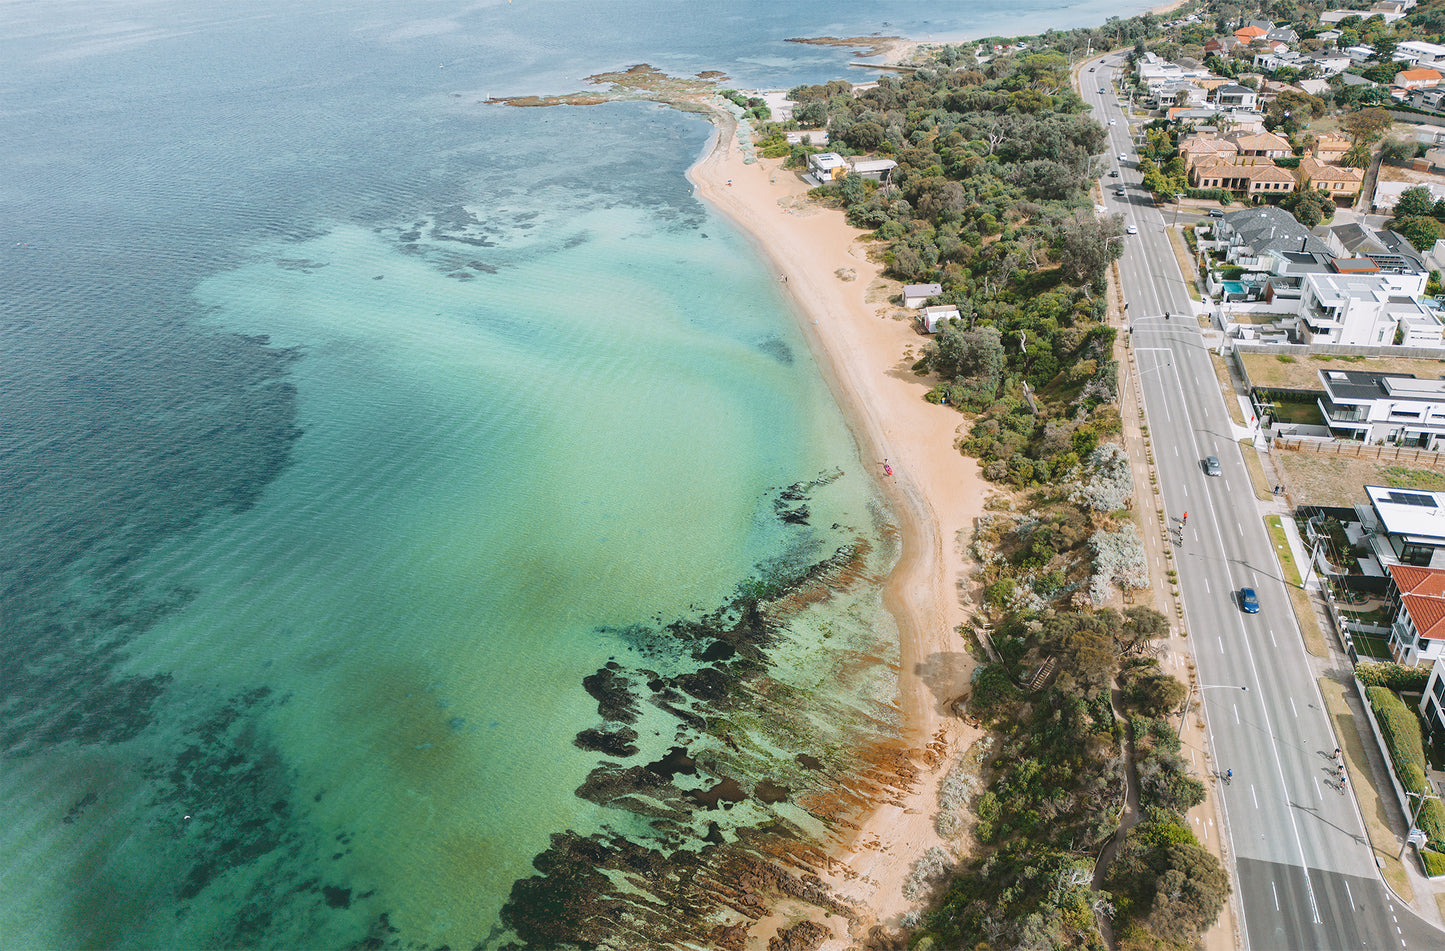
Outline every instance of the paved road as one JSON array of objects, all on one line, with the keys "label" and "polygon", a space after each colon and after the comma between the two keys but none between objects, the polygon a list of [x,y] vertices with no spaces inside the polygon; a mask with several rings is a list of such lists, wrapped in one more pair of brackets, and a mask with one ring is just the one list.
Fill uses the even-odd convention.
[{"label": "paved road", "polygon": [[[1117,168],[1127,197],[1105,199],[1139,233],[1125,236],[1120,273],[1137,367],[1166,510],[1202,702],[1217,769],[1233,771],[1232,781],[1218,775],[1221,809],[1247,947],[1259,950],[1445,948],[1445,935],[1423,921],[1387,890],[1377,874],[1352,791],[1340,780],[1333,753],[1337,743],[1325,711],[1200,330],[1192,314],[1188,293],[1165,231],[1166,218],[1142,189],[1125,118],[1111,89],[1112,69],[1101,61],[1082,74],[1083,94],[1109,126],[1110,168]],[[1259,614],[1243,613],[1237,593],[1246,586],[1258,592]],[[1206,476],[1203,460],[1212,454],[1221,461],[1221,475]]]}]

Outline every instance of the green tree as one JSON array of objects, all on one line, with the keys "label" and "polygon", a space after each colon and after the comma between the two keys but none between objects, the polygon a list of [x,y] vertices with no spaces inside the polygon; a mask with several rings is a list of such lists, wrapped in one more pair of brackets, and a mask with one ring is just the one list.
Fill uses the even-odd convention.
[{"label": "green tree", "polygon": [[1122,255],[1122,242],[1115,240],[1123,236],[1123,218],[1117,215],[1107,217],[1081,212],[1060,227],[1058,243],[1055,252],[1064,279],[1075,285],[1087,287],[1104,279],[1108,264]]},{"label": "green tree", "polygon": [[1400,195],[1394,208],[1394,217],[1399,218],[1418,216],[1433,216],[1435,202],[1429,189],[1423,186],[1416,186],[1405,189]]},{"label": "green tree", "polygon": [[1442,223],[1430,216],[1419,215],[1394,219],[1391,224],[1393,230],[1405,237],[1416,249],[1423,252],[1430,250],[1441,236]]},{"label": "green tree", "polygon": [[1341,117],[1339,123],[1341,130],[1352,138],[1354,144],[1371,144],[1381,138],[1392,123],[1392,117],[1384,108],[1372,107],[1349,113]]},{"label": "green tree", "polygon": [[1281,206],[1292,213],[1303,224],[1307,227],[1313,228],[1321,223],[1332,219],[1336,210],[1335,202],[1327,193],[1313,189],[1302,189],[1289,195],[1281,202]]}]

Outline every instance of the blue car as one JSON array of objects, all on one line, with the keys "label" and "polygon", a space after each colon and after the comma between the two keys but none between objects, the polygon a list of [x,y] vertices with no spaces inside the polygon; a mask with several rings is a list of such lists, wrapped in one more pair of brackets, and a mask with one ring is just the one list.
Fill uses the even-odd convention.
[{"label": "blue car", "polygon": [[1241,608],[1245,613],[1254,614],[1259,613],[1259,603],[1255,590],[1247,587],[1241,589],[1239,595]]}]

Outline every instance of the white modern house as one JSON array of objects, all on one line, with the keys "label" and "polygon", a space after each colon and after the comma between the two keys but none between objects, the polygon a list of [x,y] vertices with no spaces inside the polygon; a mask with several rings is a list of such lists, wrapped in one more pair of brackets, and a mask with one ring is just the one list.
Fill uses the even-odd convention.
[{"label": "white modern house", "polygon": [[951,321],[960,319],[960,312],[956,306],[948,305],[936,305],[922,308],[919,319],[922,329],[929,334],[937,333],[940,327]]},{"label": "white modern house", "polygon": [[936,283],[903,286],[902,297],[903,306],[910,309],[917,309],[923,307],[925,302],[930,298],[940,295],[942,291],[941,285]]},{"label": "white modern house", "polygon": [[1428,276],[1422,273],[1400,274],[1313,274],[1303,276],[1297,335],[1302,343],[1336,344],[1360,346],[1392,346],[1399,335],[1401,345],[1416,347],[1441,347],[1445,329],[1435,310],[1418,300]]},{"label": "white modern house", "polygon": [[1378,486],[1364,486],[1369,504],[1355,506],[1366,532],[1366,540],[1383,566],[1408,565],[1426,568],[1445,569],[1445,506],[1445,494],[1427,490],[1403,489]]},{"label": "white modern house", "polygon": [[821,182],[826,182],[846,175],[849,169],[848,163],[840,154],[833,152],[825,152],[810,155],[808,159],[808,170]]},{"label": "white modern house", "polygon": [[1389,637],[1391,654],[1397,663],[1412,666],[1430,665],[1445,654],[1445,570],[1401,564],[1389,565],[1392,591],[1391,600],[1398,606]]},{"label": "white modern house", "polygon": [[1435,660],[1420,703],[1419,709],[1427,724],[1435,731],[1445,731],[1445,662]]},{"label": "white modern house", "polygon": [[[1402,374],[1385,374],[1362,371],[1319,371],[1326,394],[1316,401],[1332,433],[1341,438],[1358,440],[1366,444],[1388,443],[1435,450],[1445,433],[1445,381],[1422,379]],[[1445,514],[1441,514],[1440,531],[1445,544]],[[1429,564],[1404,560],[1413,564]]]},{"label": "white modern house", "polygon": [[1439,63],[1445,63],[1445,46],[1419,41],[1405,41],[1399,43],[1393,56],[1394,60],[1407,62],[1412,66],[1433,67]]}]

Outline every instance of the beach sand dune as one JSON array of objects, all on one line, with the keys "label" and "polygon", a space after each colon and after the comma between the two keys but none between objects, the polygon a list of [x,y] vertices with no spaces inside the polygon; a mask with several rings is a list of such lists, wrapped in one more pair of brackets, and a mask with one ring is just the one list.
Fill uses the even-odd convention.
[{"label": "beach sand dune", "polygon": [[[862,461],[871,466],[892,503],[900,534],[901,556],[884,589],[885,604],[896,620],[900,635],[899,699],[907,757],[919,774],[907,793],[872,810],[836,849],[834,869],[822,876],[841,898],[855,904],[863,915],[846,936],[837,917],[826,920],[836,938],[824,947],[846,948],[877,924],[893,927],[912,905],[901,892],[913,862],[930,847],[942,844],[933,829],[938,785],[949,766],[980,734],[952,713],[952,702],[965,692],[975,663],[957,629],[967,616],[967,564],[963,550],[989,491],[974,462],[956,448],[967,423],[956,411],[925,402],[930,383],[910,371],[927,340],[888,298],[897,291],[868,257],[866,235],[846,223],[842,213],[807,201],[808,186],[777,159],[749,163],[736,140],[737,126],[730,116],[716,115],[718,131],[712,145],[690,174],[700,195],[748,233],[774,265],[840,405],[851,422]],[[753,939],[766,944],[765,928],[753,928]],[[776,925],[787,925],[787,909],[779,907]]]}]

